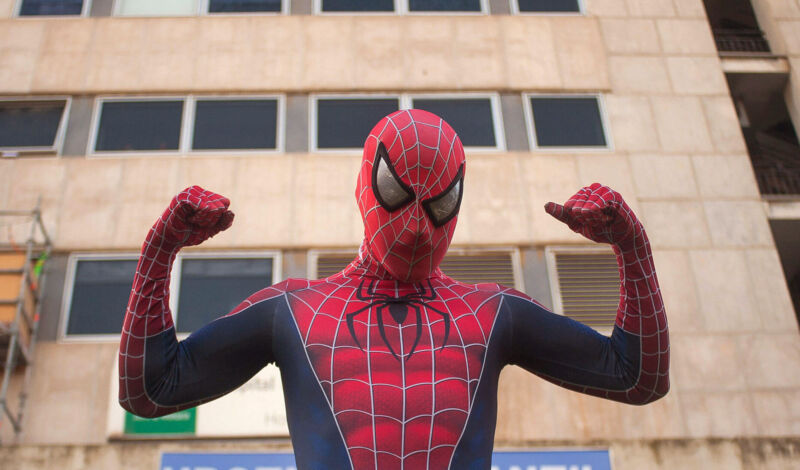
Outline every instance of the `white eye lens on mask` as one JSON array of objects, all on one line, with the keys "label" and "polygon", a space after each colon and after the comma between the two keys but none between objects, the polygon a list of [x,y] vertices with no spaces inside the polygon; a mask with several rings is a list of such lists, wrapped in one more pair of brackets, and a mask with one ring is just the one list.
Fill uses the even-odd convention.
[{"label": "white eye lens on mask", "polygon": [[435,226],[439,227],[450,221],[458,212],[462,198],[463,164],[459,169],[455,177],[448,187],[443,192],[438,195],[423,201],[423,206],[426,212]]},{"label": "white eye lens on mask", "polygon": [[391,212],[396,210],[411,201],[415,196],[412,188],[405,184],[397,174],[389,161],[388,154],[383,143],[379,143],[373,165],[372,185],[375,196],[378,201],[387,211]]}]

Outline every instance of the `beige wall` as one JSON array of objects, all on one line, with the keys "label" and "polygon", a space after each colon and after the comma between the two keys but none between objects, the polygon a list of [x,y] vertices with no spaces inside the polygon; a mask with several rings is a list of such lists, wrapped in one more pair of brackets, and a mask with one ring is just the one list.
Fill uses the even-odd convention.
[{"label": "beige wall", "polygon": [[[467,188],[454,244],[461,245],[538,245],[583,243],[576,235],[544,214],[541,207],[548,200],[562,201],[583,185],[599,180],[619,190],[643,220],[652,242],[672,332],[672,391],[665,399],[645,407],[632,407],[574,394],[511,367],[503,373],[497,439],[502,446],[540,445],[548,441],[589,444],[611,442],[616,468],[660,468],[641,463],[658,461],[663,468],[753,468],[750,449],[739,441],[788,436],[790,452],[760,453],[771,468],[790,468],[800,434],[800,337],[767,220],[701,1],[587,0],[588,17],[483,16],[475,17],[209,17],[166,19],[0,19],[0,95],[133,93],[421,91],[602,92],[613,148],[593,152],[468,154]],[[202,248],[300,248],[357,245],[363,233],[353,194],[359,156],[292,153],[266,155],[0,159],[0,208],[27,208],[42,195],[46,221],[60,250],[136,250],[150,225],[176,191],[197,183],[231,197],[237,217],[234,227]],[[22,444],[104,444],[109,367],[115,355],[115,344],[41,344]],[[800,15],[795,1],[766,1],[792,64],[792,112],[800,109],[797,74],[800,63]],[[51,448],[45,452],[73,462],[116,462],[129,452],[156,455],[155,446],[116,444],[99,448]],[[36,462],[36,451],[21,446],[0,456]],[[11,6],[0,0],[0,15]]]},{"label": "beige wall", "polygon": [[0,19],[0,88],[4,93],[41,94],[212,92],[227,91],[458,90],[548,89],[601,90],[609,86],[600,30],[596,19],[576,17],[523,18],[506,16],[464,17],[406,17],[230,16],[224,17],[154,18]]}]

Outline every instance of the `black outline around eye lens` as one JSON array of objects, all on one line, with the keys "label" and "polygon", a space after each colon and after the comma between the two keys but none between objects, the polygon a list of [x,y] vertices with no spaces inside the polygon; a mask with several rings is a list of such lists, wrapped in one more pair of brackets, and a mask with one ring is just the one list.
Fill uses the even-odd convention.
[{"label": "black outline around eye lens", "polygon": [[[439,194],[422,202],[424,209],[435,227],[441,227],[447,223],[456,216],[459,211],[463,195],[463,174],[464,164],[462,163],[456,176],[446,189]],[[435,217],[433,211],[430,206],[437,201],[448,195],[459,182],[462,182],[459,192],[457,203],[453,209],[445,218],[440,220]]]},{"label": "black outline around eye lens", "polygon": [[[376,151],[375,158],[373,162],[372,175],[372,185],[373,193],[381,206],[388,211],[393,212],[415,198],[414,190],[409,186],[399,177],[389,159],[388,152],[384,144],[380,141]],[[407,195],[401,201],[393,205],[389,204],[383,199],[377,186],[377,177],[380,159],[383,159],[391,174],[395,180]]]}]

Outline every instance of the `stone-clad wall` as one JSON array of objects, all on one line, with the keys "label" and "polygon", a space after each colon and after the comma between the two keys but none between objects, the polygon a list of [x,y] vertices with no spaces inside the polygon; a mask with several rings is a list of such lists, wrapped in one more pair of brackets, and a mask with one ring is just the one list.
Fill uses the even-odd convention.
[{"label": "stone-clad wall", "polygon": [[0,19],[0,63],[13,66],[0,68],[0,89],[5,93],[129,93],[250,91],[441,90],[565,89],[570,90],[601,90],[609,87],[601,33],[596,20],[578,17],[525,18],[508,16],[462,17],[416,17],[231,16],[225,17],[150,18]]},{"label": "stone-clad wall", "polygon": [[[562,201],[581,186],[599,180],[619,190],[644,221],[652,242],[672,331],[672,391],[665,399],[645,407],[630,407],[564,391],[512,367],[502,377],[497,442],[507,447],[555,441],[583,444],[614,441],[615,468],[659,468],[640,464],[657,460],[663,468],[752,468],[749,451],[769,437],[800,437],[800,336],[761,200],[701,0],[586,0],[588,16],[351,17],[287,16],[159,18],[0,19],[0,95],[62,94],[67,95],[254,92],[270,93],[447,91],[526,92],[601,92],[613,145],[611,150],[584,152],[526,152],[468,154],[466,189],[455,245],[540,246],[583,242],[540,209],[549,200]],[[234,227],[202,248],[291,248],[355,246],[363,233],[353,194],[359,155],[298,153],[260,155],[157,156],[0,159],[0,208],[27,208],[42,196],[46,221],[60,251],[134,251],[173,193],[190,184],[200,184],[231,197],[237,217]],[[23,444],[105,444],[105,417],[113,344],[41,344]],[[797,75],[800,62],[800,11],[790,0],[758,1],[775,15],[774,23],[792,67],[790,106],[795,117],[800,106]],[[127,447],[114,445],[92,450],[112,460]],[[787,453],[761,452],[778,469]],[[0,17],[9,17],[14,1],[0,0]],[[154,454],[155,446],[136,455]],[[28,455],[22,446],[14,456]]]}]

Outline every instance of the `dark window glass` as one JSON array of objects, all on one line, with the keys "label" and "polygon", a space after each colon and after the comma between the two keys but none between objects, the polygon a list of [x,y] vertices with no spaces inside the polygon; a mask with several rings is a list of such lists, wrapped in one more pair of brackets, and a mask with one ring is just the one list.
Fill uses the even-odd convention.
[{"label": "dark window glass", "polygon": [[53,147],[65,105],[63,101],[57,102],[0,102],[0,147]]},{"label": "dark window glass", "polygon": [[192,149],[276,149],[277,125],[277,100],[269,100],[198,100],[196,104],[193,144]]},{"label": "dark window glass", "polygon": [[79,260],[76,269],[66,334],[119,334],[121,329],[130,293],[137,264],[137,260]]},{"label": "dark window glass", "polygon": [[430,11],[434,12],[439,11],[474,11],[481,12],[481,7],[480,0],[409,0],[409,11]]},{"label": "dark window glass", "polygon": [[605,146],[606,142],[599,108],[597,99],[592,97],[580,98],[534,98],[530,100],[533,113],[537,145],[541,147],[554,147],[565,146],[569,147],[588,146]]},{"label": "dark window glass", "polygon": [[334,149],[339,148],[362,148],[371,129],[385,116],[399,109],[398,99],[320,99],[317,103],[317,136],[318,148]]},{"label": "dark window glass", "polygon": [[83,0],[23,0],[19,14],[20,16],[41,15],[81,15],[83,4]]},{"label": "dark window glass", "polygon": [[496,141],[491,104],[490,100],[485,98],[469,98],[467,99],[413,99],[413,107],[431,112],[441,117],[452,126],[461,139],[463,146],[477,146],[492,147],[496,146]]},{"label": "dark window glass", "polygon": [[394,11],[394,0],[322,0],[322,12],[343,12],[366,11],[390,11],[388,12]]},{"label": "dark window glass", "polygon": [[580,10],[578,0],[518,0],[519,12],[579,12]]},{"label": "dark window glass", "polygon": [[210,0],[208,9],[209,13],[245,12],[281,12],[281,0]]},{"label": "dark window glass", "polygon": [[217,318],[227,314],[252,294],[272,284],[272,258],[205,258],[203,259],[183,259],[181,269],[179,299],[178,303],[177,328],[179,332],[192,332]]},{"label": "dark window glass", "polygon": [[153,150],[177,150],[179,145],[183,107],[183,101],[162,101],[117,102],[105,102],[102,106],[100,121],[95,150],[100,151]]}]

